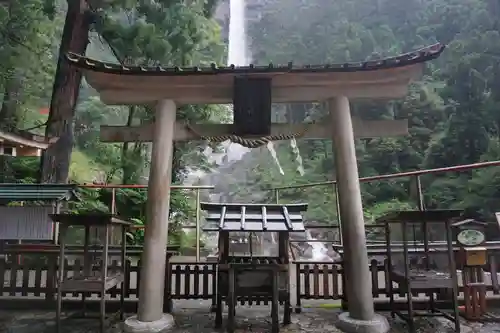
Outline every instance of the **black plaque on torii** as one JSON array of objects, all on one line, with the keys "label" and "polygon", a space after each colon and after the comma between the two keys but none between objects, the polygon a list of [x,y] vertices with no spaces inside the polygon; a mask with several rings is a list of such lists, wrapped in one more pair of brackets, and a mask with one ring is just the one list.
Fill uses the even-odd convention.
[{"label": "black plaque on torii", "polygon": [[234,78],[233,93],[234,126],[232,134],[242,137],[263,137],[271,134],[271,125],[272,83],[271,78],[242,76]]}]

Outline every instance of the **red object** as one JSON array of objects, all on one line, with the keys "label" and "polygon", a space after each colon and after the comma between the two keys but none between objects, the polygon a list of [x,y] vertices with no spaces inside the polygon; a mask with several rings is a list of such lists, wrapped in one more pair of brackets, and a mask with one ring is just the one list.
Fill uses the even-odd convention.
[{"label": "red object", "polygon": [[44,115],[48,115],[50,112],[50,108],[46,107],[45,108],[41,108],[39,111],[40,114]]}]

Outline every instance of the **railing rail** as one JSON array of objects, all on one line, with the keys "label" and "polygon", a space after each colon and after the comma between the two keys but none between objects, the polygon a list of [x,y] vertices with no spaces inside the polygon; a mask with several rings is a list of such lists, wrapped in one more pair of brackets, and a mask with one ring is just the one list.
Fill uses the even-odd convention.
[{"label": "railing rail", "polygon": [[[435,174],[451,172],[459,172],[490,167],[495,166],[500,166],[500,161],[490,161],[488,162],[483,162],[464,165],[453,166],[440,168],[419,170],[399,173],[382,175],[364,177],[360,177],[359,180],[361,182],[368,182],[382,180],[392,179],[397,178],[401,178],[431,174]],[[279,190],[311,187],[331,185],[336,183],[336,179],[331,181],[321,182],[301,184],[277,187],[271,188],[271,190]]]},{"label": "railing rail", "polygon": [[[421,180],[421,175],[440,174],[450,172],[460,172],[491,167],[500,166],[500,161],[491,161],[487,162],[483,162],[470,164],[431,169],[419,170],[399,173],[373,176],[363,177],[359,178],[359,182],[369,182],[403,178],[414,178],[416,189],[416,202],[418,209],[425,210],[424,192]],[[338,213],[339,211],[338,191],[336,179],[331,181],[321,182],[285,186],[270,188],[270,189],[274,194],[276,204],[280,202],[280,191],[294,189],[307,188],[321,186],[331,186],[333,185],[335,193],[335,203]],[[325,226],[317,226],[317,228],[324,229],[331,227],[331,229],[338,228],[340,236],[342,233],[342,226],[340,214],[337,214],[337,225]],[[342,246],[342,237],[340,237],[339,242]],[[371,225],[366,225],[367,229]],[[311,225],[309,228],[312,229]]]},{"label": "railing rail", "polygon": [[[200,206],[200,190],[210,190],[214,189],[214,186],[208,185],[172,185],[169,187],[173,190],[190,190],[195,191],[195,206],[196,204],[195,212],[195,224],[187,226],[186,229],[195,229],[196,246],[196,261],[199,262],[200,260],[200,222],[201,217]],[[142,184],[128,184],[130,185],[122,184],[87,184],[86,183],[79,185],[80,188],[97,189],[111,189],[111,201],[109,209],[112,214],[117,213],[116,208],[116,189],[147,189],[149,186]],[[136,226],[136,228],[141,228],[141,226]]]}]

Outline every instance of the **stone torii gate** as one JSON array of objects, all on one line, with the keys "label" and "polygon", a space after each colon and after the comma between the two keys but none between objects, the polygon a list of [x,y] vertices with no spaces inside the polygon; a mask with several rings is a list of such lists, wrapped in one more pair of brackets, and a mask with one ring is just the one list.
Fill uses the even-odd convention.
[{"label": "stone torii gate", "polygon": [[[389,328],[386,318],[375,314],[373,300],[366,243],[361,195],[355,149],[355,137],[369,137],[403,135],[407,133],[407,121],[366,121],[351,117],[349,98],[377,98],[390,99],[404,97],[410,81],[420,77],[425,62],[437,58],[445,48],[440,43],[416,51],[391,58],[364,62],[303,67],[287,66],[210,67],[200,68],[127,67],[115,64],[104,63],[73,54],[67,54],[67,60],[84,72],[87,82],[99,92],[103,102],[109,104],[156,104],[155,123],[139,127],[101,127],[101,140],[108,142],[135,141],[153,141],[153,147],[148,190],[148,210],[141,273],[138,315],[126,320],[125,327],[126,332],[159,332],[173,326],[171,315],[162,314],[166,247],[167,241],[171,170],[171,160],[174,140],[198,140],[205,137],[235,134],[241,137],[297,134],[306,138],[332,138],[341,217],[348,302],[348,312],[341,314],[338,326],[346,332],[387,332]],[[271,102],[280,103],[322,101],[328,101],[330,120],[319,124],[278,125],[270,123]],[[233,125],[212,124],[210,125],[176,123],[176,109],[179,104],[235,104],[235,121]],[[235,97],[246,92],[243,103]],[[241,85],[241,80],[251,81],[249,85]]]}]

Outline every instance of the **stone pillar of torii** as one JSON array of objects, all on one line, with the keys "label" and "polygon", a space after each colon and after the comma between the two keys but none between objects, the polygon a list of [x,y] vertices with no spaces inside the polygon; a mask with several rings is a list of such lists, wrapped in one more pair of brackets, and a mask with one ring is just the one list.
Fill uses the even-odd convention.
[{"label": "stone pillar of torii", "polygon": [[[101,140],[106,142],[153,141],[153,147],[148,188],[148,207],[144,249],[142,260],[138,314],[126,320],[125,327],[126,332],[161,332],[173,326],[171,315],[163,313],[163,293],[167,243],[172,155],[174,142],[224,136],[236,136],[235,127],[244,128],[246,124],[187,124],[176,121],[176,111],[179,104],[228,104],[233,102],[234,86],[237,79],[254,77],[267,78],[270,83],[268,91],[270,101],[286,103],[320,101],[328,101],[329,118],[314,124],[268,124],[267,137],[286,137],[300,132],[300,138],[320,138],[332,140],[339,197],[344,253],[343,259],[347,283],[348,311],[340,315],[338,326],[346,332],[366,332],[381,333],[390,330],[385,317],[375,314],[369,269],[361,194],[355,149],[355,138],[405,135],[408,131],[407,120],[366,121],[351,116],[349,99],[356,98],[394,99],[405,96],[409,82],[419,77],[426,61],[437,58],[445,48],[438,44],[393,58],[360,63],[301,67],[288,66],[244,67],[172,68],[123,67],[119,65],[107,64],[73,54],[68,55],[68,60],[85,72],[87,82],[99,92],[103,102],[110,104],[155,104],[155,123],[136,127],[120,127],[102,126],[101,131]],[[270,110],[270,105],[264,105],[264,109]]]}]

